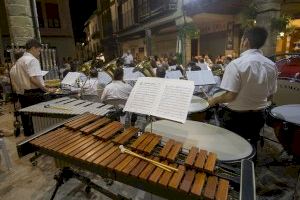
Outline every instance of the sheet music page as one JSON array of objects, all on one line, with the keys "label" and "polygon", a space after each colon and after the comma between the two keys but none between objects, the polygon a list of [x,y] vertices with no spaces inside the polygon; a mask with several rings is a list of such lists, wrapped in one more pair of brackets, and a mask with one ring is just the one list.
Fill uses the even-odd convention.
[{"label": "sheet music page", "polygon": [[124,78],[122,78],[126,81],[131,80],[136,80],[140,77],[144,77],[144,75],[139,71],[134,72],[134,67],[128,67],[130,68],[126,68],[122,69],[124,70]]},{"label": "sheet music page", "polygon": [[73,86],[76,84],[76,80],[80,77],[81,74],[78,72],[69,72],[62,81],[61,84],[63,84]]},{"label": "sheet music page", "polygon": [[137,81],[134,87],[131,92],[129,97],[124,108],[124,111],[126,111],[143,114],[148,115],[153,115],[154,106],[159,102],[159,99],[161,95],[163,87],[164,79],[158,78],[142,77],[137,80]]},{"label": "sheet music page", "polygon": [[102,71],[103,72],[99,72],[98,75],[98,80],[99,84],[104,85],[106,85],[112,81],[111,75],[110,77],[107,73]]},{"label": "sheet music page", "polygon": [[182,80],[168,79],[163,79],[166,80],[164,85],[163,92],[160,97],[159,102],[153,114],[155,116],[164,118],[183,123],[185,123],[187,117],[188,111],[192,97],[194,89],[194,85],[193,81]]},{"label": "sheet music page", "polygon": [[166,74],[165,78],[170,79],[181,79],[179,78],[183,77],[181,71],[179,70],[175,70],[177,71],[167,71]]},{"label": "sheet music page", "polygon": [[188,80],[194,81],[194,84],[197,85],[205,85],[216,84],[216,82],[211,71],[209,70],[202,70],[198,71],[186,71]]}]

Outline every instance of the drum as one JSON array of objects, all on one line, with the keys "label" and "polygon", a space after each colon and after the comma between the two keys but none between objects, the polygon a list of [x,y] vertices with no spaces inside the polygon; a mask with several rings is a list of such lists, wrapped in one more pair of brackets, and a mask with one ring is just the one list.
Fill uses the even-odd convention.
[{"label": "drum", "polygon": [[300,157],[300,104],[293,104],[289,105],[285,105],[276,107],[272,109],[271,110],[268,114],[267,119],[267,124],[272,127],[273,127],[275,134],[280,142],[284,148],[286,150],[291,154],[297,157]]},{"label": "drum", "polygon": [[[194,146],[211,152],[215,152],[220,160],[224,162],[238,162],[244,159],[251,158],[255,155],[255,151],[252,147],[249,142],[240,136],[230,131],[220,127],[215,126],[205,123],[188,120],[184,124],[178,123],[172,121],[164,120],[160,120],[152,123],[152,132],[163,136],[163,140],[172,139],[182,142],[184,148],[188,149]],[[151,131],[151,126],[150,124],[146,127],[145,131]]]},{"label": "drum", "polygon": [[281,79],[286,79],[284,78],[291,79],[296,79],[294,80],[300,82],[300,55],[293,55],[288,58],[285,58],[278,61],[276,63],[277,68],[279,73],[278,78]]},{"label": "drum", "polygon": [[205,121],[206,117],[206,112],[209,107],[209,106],[208,102],[204,99],[200,97],[196,96],[192,96],[191,105],[190,103],[189,112],[189,119],[196,121]]}]

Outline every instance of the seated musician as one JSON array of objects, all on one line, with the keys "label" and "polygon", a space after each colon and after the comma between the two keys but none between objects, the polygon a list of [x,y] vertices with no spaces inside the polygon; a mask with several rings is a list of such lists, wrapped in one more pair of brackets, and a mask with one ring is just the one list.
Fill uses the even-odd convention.
[{"label": "seated musician", "polygon": [[222,103],[228,103],[227,107],[224,114],[222,123],[223,127],[236,133],[247,139],[256,147],[257,141],[261,138],[259,134],[265,123],[265,109],[267,106],[268,97],[275,93],[277,88],[277,70],[274,63],[263,55],[261,50],[259,50],[264,44],[268,35],[267,31],[261,27],[254,27],[245,31],[241,43],[241,52],[243,52],[238,59],[232,61],[226,66],[224,75],[220,87],[228,92],[216,98],[209,99],[210,106]]},{"label": "seated musician", "polygon": [[90,78],[85,82],[84,89],[84,94],[85,96],[89,96],[89,100],[94,101],[99,101],[98,94],[98,72],[96,68],[92,68],[90,72]]},{"label": "seated musician", "polygon": [[105,87],[101,97],[101,102],[103,102],[109,100],[127,100],[132,89],[132,87],[128,84],[123,81],[124,72],[122,68],[117,68],[114,73],[113,80],[112,82]]},{"label": "seated musician", "polygon": [[158,67],[156,71],[156,77],[163,78],[165,78],[166,74],[166,71],[164,67]]}]

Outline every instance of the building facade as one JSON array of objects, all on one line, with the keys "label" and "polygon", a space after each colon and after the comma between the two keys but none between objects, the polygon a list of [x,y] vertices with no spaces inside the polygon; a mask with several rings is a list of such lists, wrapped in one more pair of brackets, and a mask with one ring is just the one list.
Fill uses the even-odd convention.
[{"label": "building facade", "polygon": [[27,40],[31,38],[41,38],[41,42],[48,45],[50,47],[56,48],[58,57],[58,59],[65,57],[73,57],[75,54],[75,46],[69,6],[69,1],[61,0],[18,0],[14,1],[6,0],[0,0],[0,12],[1,18],[0,35],[1,61],[5,55],[5,50],[13,44],[17,46],[24,46]]},{"label": "building facade", "polygon": [[[207,54],[214,58],[220,55],[231,55],[236,58],[240,53],[239,48],[243,30],[246,28],[245,23],[249,20],[245,18],[245,14],[252,4],[256,4],[256,15],[253,21],[258,25],[264,26],[269,32],[269,36],[263,48],[265,55],[270,56],[276,53],[292,52],[296,42],[300,39],[299,32],[299,22],[300,10],[299,1],[287,0],[230,0],[226,1],[218,0],[195,0],[191,1],[185,0],[167,0],[163,1],[157,0],[98,0],[98,7],[101,24],[100,28],[103,33],[100,42],[104,52],[112,57],[120,56],[125,51],[130,50],[134,56],[143,59],[145,56],[154,55],[166,57],[172,56],[181,52],[186,63],[194,56]],[[295,31],[280,38],[278,31],[273,29],[272,20],[281,18],[284,15],[290,15],[295,26]],[[184,38],[180,38],[183,28],[187,24],[192,24],[200,34],[196,37],[191,38],[186,33]],[[182,49],[178,48],[179,42]]]}]

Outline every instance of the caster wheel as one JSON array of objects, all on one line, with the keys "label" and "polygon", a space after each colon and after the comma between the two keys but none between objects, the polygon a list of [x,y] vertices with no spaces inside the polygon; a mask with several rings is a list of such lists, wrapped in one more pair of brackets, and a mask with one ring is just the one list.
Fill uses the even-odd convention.
[{"label": "caster wheel", "polygon": [[91,191],[91,188],[92,187],[88,186],[85,188],[85,191],[88,195]]}]

